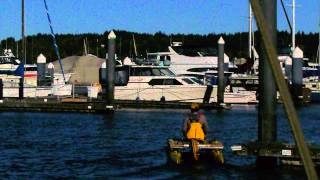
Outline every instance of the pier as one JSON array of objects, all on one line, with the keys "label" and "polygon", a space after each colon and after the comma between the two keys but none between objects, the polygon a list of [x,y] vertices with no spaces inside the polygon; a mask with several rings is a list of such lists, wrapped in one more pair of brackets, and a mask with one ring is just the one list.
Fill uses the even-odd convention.
[{"label": "pier", "polygon": [[[113,103],[107,103],[101,100],[95,100],[93,101],[87,98],[63,98],[50,97],[46,98],[26,98],[22,99],[16,98],[5,98],[0,101],[0,111],[4,112],[7,111],[37,112],[74,112],[97,113],[107,113],[112,112],[118,109],[128,108],[147,109],[145,108],[158,109],[189,109],[191,104],[187,102],[168,102],[146,101],[136,101],[118,100],[114,100]],[[210,104],[202,104],[200,108],[208,110],[217,109],[225,109],[227,106],[221,106],[216,103]]]}]

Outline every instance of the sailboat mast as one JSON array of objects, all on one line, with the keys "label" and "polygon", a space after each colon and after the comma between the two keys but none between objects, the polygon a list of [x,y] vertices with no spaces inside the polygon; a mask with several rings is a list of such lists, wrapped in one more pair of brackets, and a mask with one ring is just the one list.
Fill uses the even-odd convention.
[{"label": "sailboat mast", "polygon": [[295,9],[296,11],[296,5],[295,0],[292,0],[292,53],[295,48],[295,41],[296,25],[296,20],[295,18],[296,14]]},{"label": "sailboat mast", "polygon": [[252,8],[250,2],[249,3],[249,42],[248,49],[249,47],[248,51],[250,60],[252,57],[252,19],[253,17],[252,12]]},{"label": "sailboat mast", "polygon": [[318,43],[318,62],[317,62],[319,66],[320,62],[320,18],[319,20],[319,30],[318,34],[319,38]]},{"label": "sailboat mast", "polygon": [[24,0],[22,0],[22,12],[21,16],[22,20],[22,61],[25,65],[26,63],[26,46],[25,31],[25,4]]}]

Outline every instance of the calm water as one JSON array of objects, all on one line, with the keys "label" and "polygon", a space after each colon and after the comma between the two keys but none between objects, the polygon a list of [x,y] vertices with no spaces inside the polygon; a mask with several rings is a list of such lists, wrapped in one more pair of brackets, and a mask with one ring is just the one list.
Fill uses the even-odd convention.
[{"label": "calm water", "polygon": [[[208,165],[202,165],[194,167],[188,166],[175,166],[167,163],[166,152],[166,139],[174,137],[180,137],[180,129],[183,117],[187,111],[181,110],[134,110],[130,109],[117,111],[112,115],[65,113],[14,113],[10,112],[0,113],[0,153],[0,177],[5,178],[23,179],[74,178],[94,178],[139,179],[143,178],[152,179],[209,179],[276,179],[301,179],[305,178],[303,169],[280,168],[272,171],[257,171],[254,167],[254,158],[237,157],[231,154],[229,146],[233,144],[246,142],[256,139],[257,125],[257,110],[255,106],[236,106],[222,112],[208,111],[206,113],[210,128],[209,137],[221,140],[225,146],[224,152],[226,161],[225,165],[221,167],[216,167]],[[306,139],[311,142],[320,144],[320,132],[319,128],[320,114],[320,105],[310,105],[299,110],[302,125],[305,132]],[[280,107],[278,118],[279,133],[278,138],[285,141],[293,142],[288,124],[282,111]]]}]

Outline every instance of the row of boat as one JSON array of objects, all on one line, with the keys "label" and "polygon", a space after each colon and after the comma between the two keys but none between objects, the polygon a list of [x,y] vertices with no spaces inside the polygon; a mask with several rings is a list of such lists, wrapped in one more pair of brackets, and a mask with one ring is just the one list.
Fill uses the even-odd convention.
[{"label": "row of boat", "polygon": [[[209,84],[213,90],[210,97],[209,102],[217,102],[217,87],[216,83],[217,75],[218,61],[217,57],[211,54],[200,52],[196,52],[194,56],[189,56],[178,53],[174,46],[168,46],[169,52],[149,53],[146,59],[131,58],[127,58],[117,61],[116,76],[115,99],[128,100],[172,101],[187,102],[203,102],[204,95]],[[224,60],[225,66],[226,87],[224,97],[225,103],[257,103],[256,90],[259,82],[256,74],[249,75],[237,73],[237,66],[230,61],[226,54]],[[37,87],[37,65],[24,65],[25,97],[35,97],[62,94],[69,96],[74,94],[71,81],[68,86],[63,83],[61,73],[56,72],[53,83],[51,85],[56,87],[47,87],[46,92],[41,88]],[[20,74],[19,73],[20,61],[15,58],[11,51],[6,50],[4,56],[0,56],[0,70],[1,78],[4,82],[4,97],[18,97],[17,85]],[[309,88],[314,92],[319,91],[319,78],[312,75],[313,79],[309,78],[309,82],[305,82],[305,86]],[[284,68],[284,71],[290,67],[290,57],[281,56],[280,61]],[[88,87],[87,89],[94,93],[85,93],[93,97],[97,97],[100,88],[96,87]],[[72,78],[77,72],[65,74],[67,80]],[[100,82],[91,82],[91,84],[96,84]],[[87,72],[92,74],[97,72]],[[106,66],[105,63],[102,68]]]}]

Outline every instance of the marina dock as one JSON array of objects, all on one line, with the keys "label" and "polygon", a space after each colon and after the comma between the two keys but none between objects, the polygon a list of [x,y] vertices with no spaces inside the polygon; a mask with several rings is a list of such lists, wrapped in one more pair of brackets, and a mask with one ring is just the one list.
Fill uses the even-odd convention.
[{"label": "marina dock", "polygon": [[[191,103],[185,102],[167,102],[145,101],[138,101],[116,100],[111,104],[100,100],[96,100],[92,101],[86,98],[59,98],[61,99],[53,98],[26,98],[22,99],[14,98],[6,98],[0,101],[0,111],[8,111],[39,112],[75,112],[98,113],[111,112],[117,109],[128,108],[147,109],[145,108],[164,109],[168,108],[175,109],[189,109]],[[209,104],[202,104],[201,108],[208,110],[217,109],[222,109],[226,107],[220,106],[214,102]]]}]

